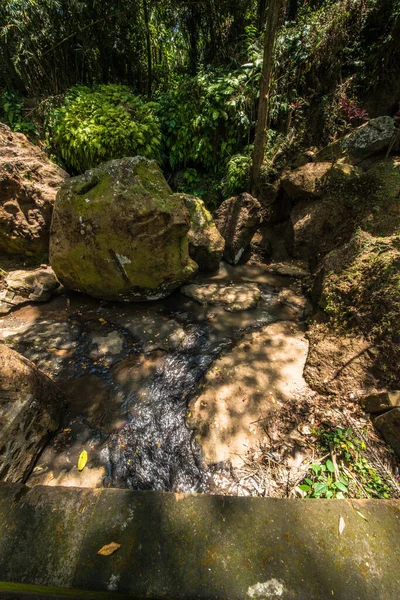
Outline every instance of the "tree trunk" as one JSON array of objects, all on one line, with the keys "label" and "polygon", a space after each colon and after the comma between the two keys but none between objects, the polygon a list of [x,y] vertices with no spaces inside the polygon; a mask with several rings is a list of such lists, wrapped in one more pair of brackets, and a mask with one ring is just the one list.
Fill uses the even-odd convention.
[{"label": "tree trunk", "polygon": [[264,157],[265,147],[266,128],[269,104],[269,96],[272,70],[273,66],[273,55],[275,40],[283,4],[283,0],[269,0],[265,37],[263,62],[260,85],[260,94],[256,127],[250,187],[252,195],[258,195],[258,182]]},{"label": "tree trunk", "polygon": [[148,11],[147,0],[143,0],[143,7],[144,17],[146,36],[147,60],[147,94],[149,101],[152,96],[152,63],[151,44],[151,40],[149,22],[149,16]]}]

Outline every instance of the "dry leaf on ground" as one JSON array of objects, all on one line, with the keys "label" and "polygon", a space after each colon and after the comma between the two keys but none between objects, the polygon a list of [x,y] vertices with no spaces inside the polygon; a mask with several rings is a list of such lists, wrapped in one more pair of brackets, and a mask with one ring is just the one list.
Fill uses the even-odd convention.
[{"label": "dry leaf on ground", "polygon": [[108,556],[112,554],[122,546],[118,543],[112,542],[110,544],[106,544],[96,553],[103,556]]},{"label": "dry leaf on ground", "polygon": [[339,534],[340,536],[343,532],[345,527],[345,522],[343,517],[341,516],[340,515],[339,522]]}]

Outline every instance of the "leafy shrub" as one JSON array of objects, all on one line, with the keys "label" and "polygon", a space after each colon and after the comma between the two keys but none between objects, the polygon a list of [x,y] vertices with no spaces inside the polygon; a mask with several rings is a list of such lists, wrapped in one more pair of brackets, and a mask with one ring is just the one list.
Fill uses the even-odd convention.
[{"label": "leafy shrub", "polygon": [[55,145],[66,167],[80,172],[95,166],[101,162],[126,156],[141,155],[151,158],[159,158],[159,152],[161,137],[157,119],[154,114],[154,105],[143,101],[140,97],[134,95],[127,87],[120,85],[101,85],[92,89],[84,86],[75,86],[66,95],[64,104],[61,108],[52,110],[47,119],[47,136]]},{"label": "leafy shrub", "polygon": [[244,149],[243,153],[235,154],[229,159],[226,170],[226,175],[224,179],[224,194],[231,196],[240,193],[247,189],[249,184],[252,155],[253,146],[251,145]]},{"label": "leafy shrub", "polygon": [[160,96],[159,101],[159,112],[165,144],[164,150],[174,171],[186,167],[193,167],[217,172],[223,170],[228,160],[246,143],[252,126],[253,126],[251,76],[249,69],[243,68],[234,73],[224,74],[216,72],[209,73],[203,72],[194,77],[186,77],[181,79],[176,89]]},{"label": "leafy shrub", "polygon": [[390,498],[390,489],[377,472],[369,463],[365,455],[367,448],[365,442],[350,428],[333,427],[327,425],[313,432],[318,436],[321,451],[330,453],[331,459],[326,456],[318,462],[311,464],[309,472],[303,483],[299,487],[308,498],[335,498],[342,499],[346,497]]},{"label": "leafy shrub", "polygon": [[212,173],[204,173],[192,167],[188,167],[184,171],[180,171],[175,178],[175,188],[180,192],[196,196],[204,200],[206,207],[212,212],[217,209],[221,201],[221,182],[219,176]]},{"label": "leafy shrub", "polygon": [[37,134],[37,130],[34,124],[23,116],[23,101],[16,94],[5,92],[0,97],[0,111],[1,119],[14,131],[23,133],[26,135],[35,137]]}]

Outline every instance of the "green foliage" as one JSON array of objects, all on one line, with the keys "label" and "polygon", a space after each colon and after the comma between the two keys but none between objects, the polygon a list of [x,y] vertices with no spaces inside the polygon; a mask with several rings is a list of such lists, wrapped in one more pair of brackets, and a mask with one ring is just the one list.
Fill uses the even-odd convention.
[{"label": "green foliage", "polygon": [[175,179],[175,184],[177,191],[198,197],[204,200],[206,207],[212,212],[218,207],[221,201],[221,184],[220,177],[212,173],[205,173],[192,167],[189,167],[178,173]]},{"label": "green foliage", "polygon": [[23,110],[23,101],[15,94],[5,92],[0,97],[0,117],[3,122],[10,126],[11,129],[16,132],[20,132],[33,137],[37,136],[37,130],[34,124],[29,120],[24,117]]},{"label": "green foliage", "polygon": [[250,172],[252,159],[253,145],[249,145],[243,151],[243,152],[232,156],[227,163],[226,174],[224,181],[224,193],[229,196],[237,194],[242,192],[248,188],[250,177]]},{"label": "green foliage", "polygon": [[47,123],[47,136],[50,141],[52,137],[62,159],[66,166],[80,172],[95,166],[101,162],[126,156],[142,155],[149,158],[159,158],[159,152],[161,137],[157,119],[154,115],[154,105],[143,101],[140,97],[134,95],[127,87],[118,85],[103,85],[92,88],[77,86],[68,92],[63,106],[50,112]]},{"label": "green foliage", "polygon": [[[321,452],[328,452],[331,458],[326,457],[322,460],[311,465],[307,476],[299,487],[309,498],[334,498],[359,497],[390,498],[390,489],[369,463],[365,455],[367,447],[364,441],[357,436],[351,428],[331,427],[327,425],[322,428],[313,432],[318,435]],[[336,467],[332,460],[334,456],[336,460]]]},{"label": "green foliage", "polygon": [[165,150],[171,166],[174,170],[189,166],[209,170],[217,173],[223,170],[230,157],[234,154],[247,142],[253,122],[251,78],[252,74],[246,68],[226,75],[219,72],[203,72],[192,78],[185,77],[181,79],[176,89],[160,96],[159,101],[159,112],[165,144]]}]

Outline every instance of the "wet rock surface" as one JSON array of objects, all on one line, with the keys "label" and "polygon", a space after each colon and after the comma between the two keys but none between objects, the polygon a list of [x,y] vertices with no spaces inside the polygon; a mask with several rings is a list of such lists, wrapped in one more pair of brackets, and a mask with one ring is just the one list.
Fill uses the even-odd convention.
[{"label": "wet rock surface", "polygon": [[[178,293],[162,301],[149,304],[136,303],[131,305],[106,303],[77,294],[56,297],[47,304],[23,307],[0,320],[0,337],[31,359],[44,371],[54,377],[67,399],[67,411],[61,429],[44,451],[29,480],[30,484],[73,485],[88,487],[119,486],[137,489],[209,491],[215,489],[212,474],[203,460],[192,430],[187,426],[188,402],[196,391],[202,378],[221,354],[234,346],[246,332],[280,320],[297,319],[296,308],[280,303],[278,296],[283,287],[295,285],[289,278],[276,276],[262,266],[234,267],[225,264],[213,278],[199,278],[199,283],[215,283],[235,287],[251,281],[261,296],[255,308],[238,313],[226,312],[223,307],[202,305]],[[79,472],[76,465],[80,452],[84,449],[88,450],[89,460],[84,470]]]},{"label": "wet rock surface", "polygon": [[205,458],[210,463],[230,461],[233,466],[242,467],[250,446],[256,447],[266,441],[266,424],[272,424],[279,413],[281,403],[289,400],[295,402],[295,398],[305,393],[307,385],[303,378],[303,370],[307,355],[308,345],[300,328],[292,322],[282,321],[268,326],[245,336],[232,350],[216,360],[204,379],[200,392],[190,404],[191,415],[190,424],[195,430]]},{"label": "wet rock surface", "polygon": [[184,286],[180,289],[182,293],[203,305],[223,306],[226,311],[233,312],[237,312],[251,309],[256,307],[261,297],[261,293],[259,287],[255,284],[248,283],[232,285],[216,284],[204,284],[200,285],[192,284]]}]

